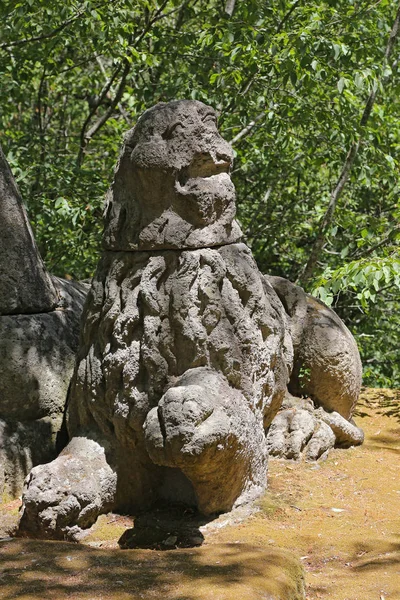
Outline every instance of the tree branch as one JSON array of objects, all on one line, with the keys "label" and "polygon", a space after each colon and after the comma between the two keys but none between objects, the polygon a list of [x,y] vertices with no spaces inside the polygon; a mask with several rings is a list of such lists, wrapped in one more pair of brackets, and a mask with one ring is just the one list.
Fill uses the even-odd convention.
[{"label": "tree branch", "polygon": [[5,49],[26,44],[33,42],[51,38],[67,27],[72,23],[81,17],[85,12],[85,10],[81,10],[76,14],[63,22],[56,28],[47,34],[43,34],[41,35],[14,41],[4,43],[0,45],[0,49]]},{"label": "tree branch", "polygon": [[280,33],[282,30],[284,25],[290,17],[291,15],[297,7],[300,4],[301,0],[297,0],[292,6],[290,9],[283,18],[278,27],[277,28],[277,33]]},{"label": "tree branch", "polygon": [[[81,130],[80,139],[80,147],[77,158],[76,164],[78,168],[81,167],[88,144],[92,138],[97,132],[107,121],[113,113],[114,109],[121,100],[126,84],[126,80],[130,70],[130,64],[127,59],[124,59],[104,87],[84,123]],[[105,112],[91,127],[87,132],[87,129],[90,122],[112,85],[115,79],[120,72],[123,65],[124,65],[121,78],[115,95],[109,107]],[[165,0],[148,21],[141,33],[132,43],[132,47],[137,47],[150,30],[154,23],[179,10],[180,6],[164,14],[162,12],[170,0]]]},{"label": "tree branch", "polygon": [[356,254],[357,259],[371,255],[373,252],[383,246],[390,241],[391,237],[400,230],[400,224],[397,224],[381,241],[377,243],[373,246],[368,248],[367,249]]},{"label": "tree branch", "polygon": [[[120,64],[104,87],[96,102],[85,121],[84,125],[82,127],[80,138],[80,147],[77,159],[77,166],[80,167],[83,161],[87,146],[92,138],[96,133],[106,122],[112,114],[115,108],[121,99],[125,86],[127,76],[131,67],[127,60]],[[119,74],[124,63],[125,64],[119,84],[113,100],[112,101],[109,107],[105,112],[92,126],[87,132],[87,128],[92,118],[112,85],[118,74]]]},{"label": "tree branch", "polygon": [[242,139],[248,135],[256,125],[259,122],[265,118],[265,113],[263,112],[258,115],[245,127],[229,142],[232,146],[236,144]]},{"label": "tree branch", "polygon": [[234,11],[235,7],[236,0],[226,0],[224,9],[226,14],[230,17],[232,16]]},{"label": "tree branch", "polygon": [[[296,280],[304,285],[311,279],[321,253],[326,237],[327,232],[332,222],[335,209],[338,201],[342,193],[357,155],[364,132],[365,127],[371,114],[375,102],[378,85],[371,92],[367,100],[359,125],[359,130],[358,139],[352,143],[335,188],[331,194],[327,209],[320,223],[318,234],[315,240],[307,263]],[[396,17],[391,31],[385,52],[383,65],[387,63],[396,41],[399,32],[400,20],[400,4],[397,10]]]},{"label": "tree branch", "polygon": [[[129,118],[129,116],[120,102],[118,104],[118,108],[123,117],[128,125],[131,126],[131,122]],[[96,56],[96,60],[104,77],[107,82],[107,76],[106,71],[103,64],[100,56]],[[110,90],[115,96],[115,92],[112,87],[113,86],[110,86]]]},{"label": "tree branch", "polygon": [[81,129],[80,138],[80,147],[77,159],[77,166],[80,166],[82,163],[84,154],[89,140],[91,136],[88,137],[86,132],[89,124],[92,118],[95,114],[100,105],[106,96],[112,85],[114,81],[120,72],[122,68],[122,62],[117,67],[114,72],[97,97]]},{"label": "tree branch", "polygon": [[90,140],[95,134],[105,123],[112,114],[115,108],[121,99],[125,86],[127,76],[130,70],[130,65],[128,61],[126,61],[125,65],[120,82],[115,95],[114,99],[108,109],[89,130],[85,136],[87,140]]}]

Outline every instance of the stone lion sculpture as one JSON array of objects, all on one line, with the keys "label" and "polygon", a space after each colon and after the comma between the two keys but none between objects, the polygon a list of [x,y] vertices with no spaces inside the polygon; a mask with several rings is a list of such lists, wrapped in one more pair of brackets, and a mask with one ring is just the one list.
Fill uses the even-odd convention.
[{"label": "stone lion sculpture", "polygon": [[54,538],[73,537],[79,529],[90,526],[100,514],[110,510],[133,511],[147,507],[160,497],[195,504],[205,514],[221,512],[259,495],[266,485],[267,445],[264,431],[280,407],[292,367],[292,345],[283,308],[273,288],[260,273],[248,247],[240,242],[241,232],[235,217],[235,192],[229,173],[233,157],[231,148],[218,133],[214,109],[195,101],[177,101],[158,105],[144,113],[133,130],[127,133],[108,198],[105,216],[104,250],[83,313],[83,327],[67,412],[67,425],[70,442],[54,462],[34,468],[27,480],[20,530],[26,533]]},{"label": "stone lion sculpture", "polygon": [[85,305],[80,344],[70,391],[66,417],[70,442],[55,461],[34,468],[27,478],[20,532],[41,537],[73,539],[100,515],[111,510],[131,512],[147,508],[160,498],[194,505],[206,515],[226,511],[261,494],[266,484],[267,453],[288,456],[308,445],[315,459],[336,442],[338,432],[348,431],[350,414],[328,413],[332,408],[318,392],[313,397],[314,403],[304,407],[300,399],[280,412],[293,365],[293,347],[296,365],[306,364],[299,349],[316,322],[305,317],[307,307],[300,292],[297,301],[290,286],[285,292],[277,280],[262,276],[248,247],[240,242],[241,232],[235,217],[235,191],[229,174],[233,156],[230,145],[218,134],[215,111],[198,101],[176,101],[155,106],[144,113],[132,130],[127,133],[107,199],[105,215],[104,250]]}]

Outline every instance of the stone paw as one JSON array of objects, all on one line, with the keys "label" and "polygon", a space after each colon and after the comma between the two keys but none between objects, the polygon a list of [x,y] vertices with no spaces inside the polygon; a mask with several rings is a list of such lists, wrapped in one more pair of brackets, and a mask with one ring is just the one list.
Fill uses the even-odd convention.
[{"label": "stone paw", "polygon": [[347,447],[362,444],[364,439],[364,433],[353,422],[346,419],[336,412],[327,412],[321,407],[315,410],[313,401],[297,398],[288,394],[285,399],[282,410],[276,416],[268,430],[266,436],[269,455],[277,457],[298,460],[303,454],[308,461],[317,460],[328,452],[332,447]]},{"label": "stone paw", "polygon": [[235,500],[255,485],[261,489],[265,484],[266,468],[266,452],[265,441],[261,423],[257,421],[241,393],[231,388],[221,375],[208,368],[199,368],[187,371],[178,381],[176,385],[168,390],[161,399],[158,406],[150,411],[144,426],[147,450],[151,458],[156,464],[179,468],[191,482],[201,511],[207,514],[231,509]]},{"label": "stone paw", "polygon": [[213,402],[214,398],[205,393],[204,387],[194,384],[175,387],[168,390],[160,401],[159,406],[151,411],[147,418],[145,428],[148,449],[152,457],[161,464],[179,466],[180,463],[194,461],[205,452],[218,451],[218,445],[223,442],[229,434],[230,420],[223,407]]},{"label": "stone paw", "polygon": [[306,410],[302,408],[290,408],[280,412],[273,421],[266,436],[269,455],[277,457],[298,460],[301,456],[303,452],[308,460],[316,460],[321,457],[324,453],[334,446],[335,442],[335,436],[331,428],[322,421],[318,420],[311,411]]},{"label": "stone paw", "polygon": [[352,419],[348,420],[346,419],[337,412],[328,412],[320,407],[315,411],[316,417],[329,426],[334,433],[335,437],[335,446],[341,448],[346,448],[353,446],[361,445],[364,440],[364,433],[361,428],[357,427]]},{"label": "stone paw", "polygon": [[116,490],[116,475],[106,461],[104,448],[92,440],[81,437],[75,437],[71,441],[58,458],[51,462],[34,468],[26,479],[23,500],[22,515],[18,534],[51,539],[74,539],[82,530],[91,526],[99,515],[113,509]]}]

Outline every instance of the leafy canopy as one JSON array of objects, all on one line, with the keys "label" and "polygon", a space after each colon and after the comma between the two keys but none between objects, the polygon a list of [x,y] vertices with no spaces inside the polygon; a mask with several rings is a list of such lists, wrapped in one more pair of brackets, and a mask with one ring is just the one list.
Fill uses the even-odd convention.
[{"label": "leafy canopy", "polygon": [[98,258],[103,196],[110,182],[123,134],[144,110],[155,103],[176,98],[194,98],[212,105],[219,111],[221,133],[232,142],[237,155],[233,175],[238,194],[238,217],[262,271],[299,280],[313,246],[321,220],[352,143],[360,139],[360,119],[371,91],[376,91],[377,97],[348,180],[327,231],[320,256],[307,289],[333,305],[356,334],[367,369],[366,383],[400,385],[400,368],[395,334],[399,327],[399,144],[399,86],[398,43],[391,62],[384,60],[386,44],[398,9],[393,1],[317,0],[236,1],[231,17],[220,0],[83,0],[3,0],[0,9],[0,73],[2,88],[1,141],[25,199],[40,249],[49,269],[59,275],[80,278],[91,276]]}]

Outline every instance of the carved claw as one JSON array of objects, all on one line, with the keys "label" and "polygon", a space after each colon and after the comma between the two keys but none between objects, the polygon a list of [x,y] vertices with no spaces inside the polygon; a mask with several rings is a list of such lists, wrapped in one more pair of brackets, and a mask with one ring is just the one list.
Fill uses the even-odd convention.
[{"label": "carved claw", "polygon": [[319,422],[311,412],[300,408],[296,409],[287,409],[279,413],[272,422],[267,434],[267,446],[270,455],[283,458],[298,460],[304,450],[308,460],[316,460],[335,445],[335,436],[329,426],[322,422]]},{"label": "carved claw", "polygon": [[347,447],[362,444],[364,437],[362,430],[336,412],[327,412],[322,408],[314,409],[313,402],[290,397],[286,401],[285,407],[274,419],[267,433],[267,443],[269,454],[278,457],[298,460],[303,452],[307,460],[316,460],[333,447]]},{"label": "carved claw", "polygon": [[107,512],[113,507],[116,490],[116,475],[106,461],[104,447],[90,439],[77,437],[72,440],[59,457],[50,463],[34,468],[26,480],[23,498],[23,510],[18,533],[23,535],[54,539],[73,539],[82,529],[90,527],[100,514]]},{"label": "carved claw", "polygon": [[246,496],[246,501],[255,489],[260,493],[266,482],[266,451],[265,440],[261,424],[257,425],[256,417],[248,406],[242,394],[230,387],[221,375],[207,367],[188,370],[180,379],[177,385],[166,392],[157,406],[151,410],[144,425],[147,452],[156,464],[179,468],[192,483],[200,510],[206,514],[230,510],[237,499]]}]

